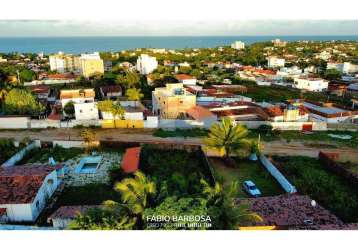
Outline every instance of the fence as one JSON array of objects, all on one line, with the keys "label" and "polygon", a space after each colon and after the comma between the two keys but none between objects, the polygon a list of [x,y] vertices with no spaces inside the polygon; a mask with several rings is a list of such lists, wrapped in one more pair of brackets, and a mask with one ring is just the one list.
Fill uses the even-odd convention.
[{"label": "fence", "polygon": [[296,188],[292,185],[270,161],[263,155],[262,155],[259,157],[261,162],[264,166],[269,172],[278,182],[287,193],[295,193],[297,192]]},{"label": "fence", "polygon": [[37,140],[28,145],[24,148],[19,151],[19,152],[14,155],[4,163],[3,162],[2,167],[9,167],[13,166],[18,162],[22,160],[27,153],[31,150],[35,148],[37,148],[41,147],[41,145],[40,141]]},{"label": "fence", "polygon": [[322,153],[324,152],[319,152],[319,160],[325,168],[348,181],[350,184],[357,188],[358,188],[358,174],[350,171],[340,163],[335,161],[335,158],[330,156],[332,154]]}]

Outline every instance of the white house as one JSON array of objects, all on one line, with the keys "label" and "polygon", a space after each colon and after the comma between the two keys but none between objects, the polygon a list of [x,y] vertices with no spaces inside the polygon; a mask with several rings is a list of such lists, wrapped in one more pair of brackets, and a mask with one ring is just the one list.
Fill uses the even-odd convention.
[{"label": "white house", "polygon": [[144,75],[146,75],[152,72],[158,67],[158,63],[155,57],[152,57],[148,55],[144,54],[142,54],[139,58],[138,56],[136,67],[139,72]]},{"label": "white house", "polygon": [[16,166],[1,168],[0,173],[0,222],[34,222],[46,205],[58,187],[61,182],[62,181],[58,178],[63,176],[63,166],[61,165],[54,166],[42,165],[25,165],[21,166]]},{"label": "white house", "polygon": [[268,67],[271,68],[284,67],[285,63],[285,59],[276,57],[274,56],[272,56],[267,58],[268,62]]},{"label": "white house", "polygon": [[297,88],[298,89],[302,89],[316,92],[320,92],[328,89],[328,81],[325,80],[320,78],[310,78],[303,77],[299,78],[295,78],[294,81],[293,87]]},{"label": "white house", "polygon": [[276,75],[282,77],[298,78],[299,77],[302,75],[302,69],[296,66],[291,66],[293,67],[284,67],[277,71]]},{"label": "white house", "polygon": [[95,102],[86,102],[82,103],[74,103],[75,112],[75,116],[76,120],[98,120],[99,118],[98,108],[97,107]]},{"label": "white house", "polygon": [[238,50],[244,49],[245,47],[245,43],[241,41],[235,41],[235,42],[231,44],[231,48]]}]

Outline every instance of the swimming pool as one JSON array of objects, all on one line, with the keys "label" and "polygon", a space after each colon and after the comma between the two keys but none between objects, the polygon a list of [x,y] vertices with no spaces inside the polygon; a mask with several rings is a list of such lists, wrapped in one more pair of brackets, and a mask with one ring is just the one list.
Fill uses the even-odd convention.
[{"label": "swimming pool", "polygon": [[75,173],[84,174],[92,173],[96,173],[96,171],[98,168],[102,159],[102,156],[88,156],[81,159],[75,170]]}]

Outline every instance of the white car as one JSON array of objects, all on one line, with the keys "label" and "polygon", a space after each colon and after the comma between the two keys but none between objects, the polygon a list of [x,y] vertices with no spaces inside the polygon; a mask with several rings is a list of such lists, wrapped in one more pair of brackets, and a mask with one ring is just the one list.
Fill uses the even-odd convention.
[{"label": "white car", "polygon": [[244,189],[250,196],[255,197],[259,197],[261,196],[261,192],[260,191],[252,181],[248,180],[249,181],[244,181],[243,185]]}]

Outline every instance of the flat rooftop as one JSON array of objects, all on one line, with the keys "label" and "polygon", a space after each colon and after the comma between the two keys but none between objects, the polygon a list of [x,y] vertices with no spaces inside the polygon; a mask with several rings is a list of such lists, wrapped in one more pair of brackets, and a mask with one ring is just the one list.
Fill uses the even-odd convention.
[{"label": "flat rooftop", "polygon": [[320,112],[326,114],[333,115],[339,113],[345,112],[347,111],[336,107],[324,107],[316,105],[311,103],[305,102],[303,102],[304,107]]}]

